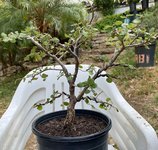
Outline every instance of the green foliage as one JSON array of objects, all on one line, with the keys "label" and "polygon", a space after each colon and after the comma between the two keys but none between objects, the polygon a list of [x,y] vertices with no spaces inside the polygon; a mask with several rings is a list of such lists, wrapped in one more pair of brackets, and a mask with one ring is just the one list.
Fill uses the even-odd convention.
[{"label": "green foliage", "polygon": [[[1,36],[0,38],[5,36],[4,32],[5,33],[7,34],[14,31],[19,31],[23,29],[28,25],[28,21],[26,17],[25,16],[27,15],[20,10],[14,7],[8,3],[7,2],[3,2],[1,6],[0,4],[0,32]],[[25,39],[23,42],[17,42],[17,44],[15,40],[16,36],[15,33],[12,38],[12,40],[5,38],[5,41],[1,41],[0,39],[0,62],[2,62],[2,65],[5,66],[8,64],[11,65],[13,65],[20,61],[22,61],[27,52],[28,51],[22,50],[20,52],[19,47],[24,47],[29,44]],[[7,41],[8,41],[8,43],[4,43]]]},{"label": "green foliage", "polygon": [[[78,83],[77,86],[78,87],[82,88],[83,87],[87,87],[87,86],[91,88],[91,89],[95,89],[97,86],[97,85],[94,81],[94,79],[93,79],[89,76],[88,80],[83,82]],[[90,91],[85,91],[88,92]]]},{"label": "green foliage", "polygon": [[18,73],[13,75],[14,76],[7,77],[3,80],[0,80],[0,101],[5,100],[3,101],[7,101],[11,100],[12,95],[13,97],[14,92],[16,89],[19,83],[23,77],[25,74],[26,76],[26,72],[22,72]]},{"label": "green foliage", "polygon": [[11,65],[20,64],[22,62],[23,62],[24,57],[28,54],[29,54],[30,51],[28,46],[31,45],[29,44],[31,43],[26,40],[21,41],[17,41],[17,38],[22,39],[21,34],[19,35],[20,34],[16,31],[15,33],[12,32],[8,34],[2,33],[1,32],[1,36],[0,43],[1,43],[0,50],[1,54],[0,52],[0,61],[1,61],[3,66],[7,65],[7,64]]},{"label": "green foliage", "polygon": [[123,45],[123,48],[128,49],[126,48],[133,47],[129,45],[133,45],[135,47],[139,45],[141,46],[142,45],[146,46],[151,43],[154,42],[157,37],[157,33],[153,30],[150,30],[148,33],[148,30],[139,23],[142,21],[134,21],[134,22],[129,24],[125,24],[125,23],[120,26],[117,27],[115,24],[113,27],[114,30],[111,33],[110,37],[109,37],[108,41],[110,45],[115,47],[117,52]]},{"label": "green foliage", "polygon": [[64,37],[64,34],[70,31],[71,29],[71,25],[75,23],[78,23],[86,19],[86,11],[83,6],[79,4],[67,3],[63,0],[37,0],[32,0],[28,1],[24,0],[22,1],[26,3],[21,3],[21,1],[17,1],[18,6],[20,5],[21,10],[22,10],[27,13],[27,17],[31,20],[34,21],[35,25],[36,25],[40,32],[45,33],[49,33],[53,36]]},{"label": "green foliage", "polygon": [[112,0],[94,0],[94,4],[98,9],[100,11],[104,14],[103,15],[113,14],[114,6],[114,1]]},{"label": "green foliage", "polygon": [[[72,24],[81,22],[85,20],[87,13],[85,9],[82,5],[78,4],[68,4],[63,0],[45,0],[47,1],[39,0],[40,1],[34,0],[29,1],[25,0],[15,0],[13,1],[5,2],[0,5],[0,33],[3,40],[0,40],[0,60],[5,67],[7,64],[12,65],[17,64],[23,62],[24,57],[26,62],[30,59],[37,61],[42,61],[40,60],[44,57],[43,54],[39,52],[33,48],[30,55],[26,57],[26,56],[31,50],[30,46],[30,42],[26,42],[26,40],[18,41],[15,39],[20,38],[18,34],[13,34],[10,32],[20,31],[25,29],[29,24],[31,20],[39,31],[43,33],[46,32],[50,33],[52,36],[56,35],[62,39],[66,39],[65,34],[69,34],[72,28]],[[48,44],[45,39],[45,46]],[[11,34],[7,37],[6,34]],[[45,35],[43,38],[47,38]],[[37,54],[34,53],[37,52]]]},{"label": "green foliage", "polygon": [[42,105],[38,105],[37,108],[37,109],[41,111],[43,109]]},{"label": "green foliage", "polygon": [[42,72],[41,76],[43,80],[44,82],[48,76],[47,74],[43,73]]},{"label": "green foliage", "polygon": [[3,5],[0,5],[0,33],[5,32],[5,33],[9,33],[13,31],[19,31],[25,28],[28,23],[28,20],[25,13],[19,9],[18,9],[14,7],[8,3],[7,2],[5,3],[4,1]]},{"label": "green foliage", "polygon": [[144,12],[143,16],[142,23],[141,22],[142,26],[143,26],[149,30],[156,29],[154,30],[158,30],[158,14],[157,16],[158,12],[158,6],[156,6]]},{"label": "green foliage", "polygon": [[105,80],[109,83],[112,83],[112,79],[113,78],[109,77]]},{"label": "green foliage", "polygon": [[64,107],[65,106],[68,106],[70,104],[67,102],[63,102]]},{"label": "green foliage", "polygon": [[135,3],[137,3],[141,0],[127,0],[128,4]]},{"label": "green foliage", "polygon": [[123,23],[123,19],[121,15],[116,15],[118,14],[114,15],[109,15],[104,17],[99,21],[96,23],[96,28],[101,31],[105,31],[107,28],[108,27],[114,26],[113,25],[114,23],[118,21],[122,21]]}]

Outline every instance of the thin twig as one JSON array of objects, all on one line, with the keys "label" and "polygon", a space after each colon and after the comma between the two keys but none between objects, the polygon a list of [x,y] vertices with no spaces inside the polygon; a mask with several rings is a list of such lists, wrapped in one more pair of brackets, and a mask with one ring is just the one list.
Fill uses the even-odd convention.
[{"label": "thin twig", "polygon": [[66,77],[68,78],[70,75],[67,69],[63,63],[61,62],[59,58],[58,58],[54,55],[50,53],[49,52],[49,51],[42,46],[39,42],[35,41],[35,39],[34,38],[29,36],[28,39],[30,39],[32,42],[34,44],[40,49],[46,53],[47,55],[56,60],[57,63],[61,66]]}]

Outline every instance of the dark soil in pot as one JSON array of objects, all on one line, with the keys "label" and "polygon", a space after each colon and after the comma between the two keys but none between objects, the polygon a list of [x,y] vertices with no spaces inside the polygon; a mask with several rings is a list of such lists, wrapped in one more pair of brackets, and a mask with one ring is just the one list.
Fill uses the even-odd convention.
[{"label": "dark soil in pot", "polygon": [[37,137],[37,139],[39,146],[39,150],[107,150],[107,145],[108,131],[110,130],[111,126],[111,120],[106,116],[100,113],[94,111],[86,110],[76,110],[76,116],[75,123],[73,128],[74,129],[69,132],[65,132],[64,125],[64,118],[66,114],[66,111],[60,111],[45,115],[36,120],[33,124],[33,131]]},{"label": "dark soil in pot", "polygon": [[52,120],[46,121],[40,124],[38,124],[37,129],[41,132],[48,135],[53,136],[73,137],[78,136],[84,136],[96,133],[101,131],[108,125],[104,121],[96,117],[93,117],[89,115],[90,116],[87,115],[83,116],[76,116],[74,125],[72,130],[69,131],[71,132],[67,132],[67,130],[65,130],[64,124],[65,118],[57,118]]}]

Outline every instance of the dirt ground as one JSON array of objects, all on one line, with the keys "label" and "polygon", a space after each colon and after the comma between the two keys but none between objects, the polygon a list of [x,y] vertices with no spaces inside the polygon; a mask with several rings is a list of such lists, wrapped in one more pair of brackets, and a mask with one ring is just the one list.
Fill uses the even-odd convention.
[{"label": "dirt ground", "polygon": [[[146,70],[140,75],[142,75],[141,78],[135,78],[131,80],[126,81],[126,83],[125,84],[125,80],[123,84],[122,83],[118,81],[117,84],[121,93],[122,93],[125,98],[130,104],[132,106],[151,124],[153,126],[157,133],[158,135],[158,77],[157,79],[158,73],[158,65],[154,66],[156,67],[150,68],[146,68]],[[128,84],[128,88],[127,86]]]}]

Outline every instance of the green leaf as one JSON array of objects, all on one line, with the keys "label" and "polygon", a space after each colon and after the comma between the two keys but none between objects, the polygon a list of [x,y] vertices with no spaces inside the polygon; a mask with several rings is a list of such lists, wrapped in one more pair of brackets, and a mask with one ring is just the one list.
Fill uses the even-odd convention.
[{"label": "green leaf", "polygon": [[131,69],[135,69],[135,67],[133,65],[129,65],[130,70]]},{"label": "green leaf", "polygon": [[122,25],[122,21],[117,21],[116,20],[115,25],[118,26]]},{"label": "green leaf", "polygon": [[110,98],[106,98],[107,103],[108,102],[112,100]]},{"label": "green leaf", "polygon": [[112,79],[113,78],[109,77],[105,80],[109,83],[112,83]]},{"label": "green leaf", "polygon": [[101,103],[99,106],[99,108],[104,109],[104,104]]},{"label": "green leaf", "polygon": [[96,97],[98,95],[97,92],[95,92],[92,88],[93,96]]},{"label": "green leaf", "polygon": [[41,111],[43,109],[42,105],[38,105],[37,108],[37,109]]},{"label": "green leaf", "polygon": [[48,75],[44,73],[40,76],[44,79],[45,79],[49,76]]},{"label": "green leaf", "polygon": [[7,34],[3,32],[2,31],[1,35],[3,38],[8,36],[7,35]]},{"label": "green leaf", "polygon": [[37,80],[39,78],[33,77],[32,80]]},{"label": "green leaf", "polygon": [[91,85],[91,88],[95,89],[97,86],[97,84],[95,83]]},{"label": "green leaf", "polygon": [[112,26],[108,25],[107,24],[104,28],[104,30],[107,30],[112,28]]},{"label": "green leaf", "polygon": [[138,24],[142,23],[141,22],[141,20],[139,19],[135,19],[134,18],[133,23]]},{"label": "green leaf", "polygon": [[125,16],[120,16],[120,18],[124,19],[128,18]]},{"label": "green leaf", "polygon": [[85,93],[85,94],[89,94],[90,92],[90,90],[86,90]]},{"label": "green leaf", "polygon": [[3,38],[3,42],[8,42],[12,40],[8,37],[4,37],[6,38]]},{"label": "green leaf", "polygon": [[65,106],[68,106],[70,104],[67,102],[63,102],[64,107]]},{"label": "green leaf", "polygon": [[54,37],[53,36],[52,41],[53,43],[58,44],[60,42],[58,38]]},{"label": "green leaf", "polygon": [[91,87],[93,89],[97,87],[97,85],[94,81],[94,79],[92,79],[89,75],[88,82],[87,80],[89,87]]},{"label": "green leaf", "polygon": [[132,29],[136,27],[136,24],[132,23],[128,24],[127,28],[128,26],[128,29]]},{"label": "green leaf", "polygon": [[84,31],[82,33],[84,37],[88,37],[88,32]]},{"label": "green leaf", "polygon": [[47,98],[47,102],[51,101],[50,100],[50,98]]},{"label": "green leaf", "polygon": [[89,104],[89,99],[85,99],[85,103],[88,104]]},{"label": "green leaf", "polygon": [[67,79],[68,79],[68,81],[72,80],[73,78],[70,74]]},{"label": "green leaf", "polygon": [[81,65],[78,66],[80,67],[78,68],[83,69],[83,66]]},{"label": "green leaf", "polygon": [[87,82],[81,82],[77,84],[77,87],[81,88],[87,86]]}]

